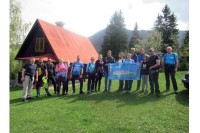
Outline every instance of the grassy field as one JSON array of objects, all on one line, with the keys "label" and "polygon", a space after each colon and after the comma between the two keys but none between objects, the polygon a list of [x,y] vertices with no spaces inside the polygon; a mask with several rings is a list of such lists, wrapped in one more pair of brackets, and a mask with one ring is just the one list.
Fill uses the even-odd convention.
[{"label": "grassy field", "polygon": [[[97,93],[78,95],[79,85],[76,86],[77,91],[77,95],[72,95],[72,90],[70,85],[69,90],[69,95],[58,97],[54,95],[46,98],[44,90],[41,90],[41,97],[32,100],[24,103],[21,99],[22,88],[10,88],[10,132],[13,133],[101,133],[129,133],[127,132],[136,133],[185,133],[189,132],[189,95],[181,82],[181,79],[186,72],[178,72],[176,76],[180,94],[174,95],[172,85],[170,92],[165,92],[165,81],[163,73],[160,73],[159,77],[160,89],[162,94],[161,98],[157,98],[154,96],[150,96],[139,93],[136,89],[136,81],[133,82],[132,90],[131,94],[125,94],[116,91],[118,87],[118,81],[113,81],[111,89],[111,93],[105,93],[99,92]],[[36,97],[36,91],[35,88],[32,92],[32,96]],[[104,79],[102,79],[101,91],[104,87]],[[86,93],[86,81],[84,84],[84,90]],[[53,90],[51,90],[52,94]]]}]

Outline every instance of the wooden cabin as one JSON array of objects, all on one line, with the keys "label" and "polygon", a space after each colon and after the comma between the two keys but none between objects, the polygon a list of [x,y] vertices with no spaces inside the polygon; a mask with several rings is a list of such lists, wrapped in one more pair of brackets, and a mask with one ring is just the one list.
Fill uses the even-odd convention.
[{"label": "wooden cabin", "polygon": [[58,62],[59,58],[63,58],[64,60],[69,59],[71,63],[76,61],[77,54],[81,56],[81,61],[85,64],[86,64],[91,61],[90,60],[91,56],[95,57],[96,60],[98,58],[98,54],[97,52],[88,38],[82,36],[65,29],[64,29],[62,24],[58,23],[57,25],[49,23],[39,19],[37,19],[22,45],[20,49],[15,58],[17,60],[25,60],[29,59],[34,56],[37,61],[41,56],[46,62],[48,58],[52,58],[53,62]]}]

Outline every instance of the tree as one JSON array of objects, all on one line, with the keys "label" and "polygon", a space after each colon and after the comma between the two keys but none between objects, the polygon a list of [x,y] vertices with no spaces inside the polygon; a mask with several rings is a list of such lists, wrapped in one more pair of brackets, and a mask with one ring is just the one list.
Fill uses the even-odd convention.
[{"label": "tree", "polygon": [[136,50],[137,49],[143,48],[146,50],[144,51],[148,51],[150,48],[154,48],[156,52],[160,52],[161,46],[163,40],[162,39],[162,34],[159,32],[155,30],[156,31],[152,31],[148,36],[146,39],[140,40],[139,39],[138,44],[135,45]]},{"label": "tree", "polygon": [[111,50],[114,57],[118,59],[118,56],[119,52],[124,51],[125,53],[128,49],[128,37],[124,22],[124,17],[122,15],[121,9],[120,11],[115,11],[114,15],[111,18],[110,23],[107,27],[106,30],[102,47],[102,53],[104,57],[107,56],[107,51],[110,50]]},{"label": "tree", "polygon": [[23,21],[21,15],[21,4],[18,2],[14,0],[10,0],[10,17],[9,21],[10,25],[10,37],[9,41],[10,45],[10,78],[12,79],[16,79],[17,73],[20,67],[21,67],[18,61],[15,60],[15,57],[22,43],[25,38],[26,33],[29,28],[31,24],[29,23],[23,23]]},{"label": "tree", "polygon": [[189,70],[189,32],[188,30],[185,36],[183,44],[180,49],[180,70]]},{"label": "tree", "polygon": [[162,33],[163,42],[162,43],[161,50],[164,54],[166,52],[166,48],[167,46],[171,46],[173,49],[178,50],[178,43],[177,38],[178,40],[178,34],[179,30],[176,28],[177,24],[178,26],[176,17],[173,12],[172,14],[170,10],[170,9],[167,4],[166,6],[165,4],[165,6],[162,11],[163,15],[158,14],[157,19],[155,22],[154,27],[154,29]]},{"label": "tree", "polygon": [[135,47],[135,44],[138,44],[140,37],[138,30],[138,26],[136,21],[136,23],[134,29],[132,33],[132,34],[129,44],[129,48]]}]

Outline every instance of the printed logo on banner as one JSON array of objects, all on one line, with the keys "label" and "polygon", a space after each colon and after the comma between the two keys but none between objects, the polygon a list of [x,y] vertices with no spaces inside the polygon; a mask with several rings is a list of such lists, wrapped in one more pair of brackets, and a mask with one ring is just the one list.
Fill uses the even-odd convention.
[{"label": "printed logo on banner", "polygon": [[109,70],[108,73],[108,79],[117,80],[138,80],[140,79],[140,75],[141,63],[133,63],[129,64],[119,63],[112,63],[108,65]]}]

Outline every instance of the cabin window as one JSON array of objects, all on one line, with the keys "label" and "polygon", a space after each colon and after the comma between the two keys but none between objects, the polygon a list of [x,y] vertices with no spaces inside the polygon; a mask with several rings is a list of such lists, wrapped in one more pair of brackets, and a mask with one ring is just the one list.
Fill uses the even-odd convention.
[{"label": "cabin window", "polygon": [[36,38],[35,43],[35,52],[44,52],[44,46],[45,42],[44,44],[44,38]]}]

